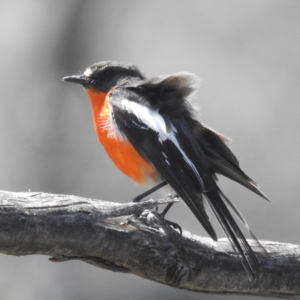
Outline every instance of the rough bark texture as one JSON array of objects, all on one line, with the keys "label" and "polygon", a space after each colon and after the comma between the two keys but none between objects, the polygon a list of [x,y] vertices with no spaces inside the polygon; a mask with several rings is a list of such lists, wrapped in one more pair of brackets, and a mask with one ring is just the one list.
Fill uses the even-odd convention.
[{"label": "rough bark texture", "polygon": [[11,255],[45,254],[51,256],[51,261],[64,261],[74,259],[82,260],[95,266],[114,271],[130,273],[174,287],[209,293],[225,293],[300,299],[300,246],[273,242],[261,242],[269,254],[262,253],[256,244],[250,242],[256,252],[262,267],[262,274],[260,278],[250,281],[238,257],[226,238],[214,243],[210,238],[201,238],[184,231],[182,237],[177,231],[166,225],[157,213],[149,211],[158,205],[172,202],[172,199],[148,200],[141,203],[132,203],[122,204],[82,198],[74,196],[39,193],[17,193],[0,191],[0,252]]}]

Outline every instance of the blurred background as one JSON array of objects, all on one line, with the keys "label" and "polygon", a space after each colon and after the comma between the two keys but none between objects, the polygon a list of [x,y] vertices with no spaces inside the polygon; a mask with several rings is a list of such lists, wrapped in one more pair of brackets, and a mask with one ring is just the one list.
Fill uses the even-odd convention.
[{"label": "blurred background", "polygon": [[[97,141],[92,124],[90,103],[81,87],[60,81],[62,77],[84,71],[87,66],[102,60],[113,60],[136,64],[148,77],[182,71],[190,71],[202,78],[201,88],[195,101],[200,108],[200,120],[233,139],[230,146],[239,159],[244,170],[257,181],[273,203],[269,203],[234,183],[224,179],[219,180],[223,191],[238,207],[259,239],[300,244],[299,228],[300,224],[298,199],[300,170],[299,164],[300,90],[300,1],[252,0],[237,0],[143,1],[135,0],[103,1],[69,0],[51,1],[14,0],[0,2],[0,83],[0,139],[1,143],[0,180],[2,190],[17,191],[38,191],[67,194],[122,202],[126,202],[146,189],[136,185],[119,172],[110,161]],[[80,262],[50,263],[45,256],[16,257],[0,255],[0,299],[65,299],[160,299],[166,297],[174,299],[231,299],[234,297],[199,294],[171,288],[130,275],[108,272]],[[168,215],[169,219],[180,223],[184,229],[200,235],[206,234],[185,205],[180,202]]]}]

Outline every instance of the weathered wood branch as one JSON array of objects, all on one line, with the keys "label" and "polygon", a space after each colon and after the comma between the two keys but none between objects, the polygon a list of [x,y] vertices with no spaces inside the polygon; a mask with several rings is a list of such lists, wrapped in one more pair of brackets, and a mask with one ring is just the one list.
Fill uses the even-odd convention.
[{"label": "weathered wood branch", "polygon": [[102,268],[119,272],[130,273],[174,287],[209,293],[225,293],[288,298],[300,299],[300,246],[273,242],[262,242],[269,255],[261,253],[255,243],[251,243],[262,266],[262,276],[250,282],[239,258],[233,250],[227,239],[222,239],[217,243],[208,238],[201,238],[184,231],[182,237],[177,231],[166,225],[157,213],[149,211],[159,205],[175,201],[171,199],[149,200],[139,203],[130,203],[122,204],[65,195],[55,195],[43,193],[17,193],[0,191],[0,252],[11,255],[45,254],[51,256],[51,261],[64,261],[74,259],[78,259]]}]

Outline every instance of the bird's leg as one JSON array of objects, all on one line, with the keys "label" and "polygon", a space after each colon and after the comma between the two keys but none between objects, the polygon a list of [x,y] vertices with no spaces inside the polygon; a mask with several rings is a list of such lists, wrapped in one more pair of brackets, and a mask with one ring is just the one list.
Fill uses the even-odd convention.
[{"label": "bird's leg", "polygon": [[[172,207],[174,203],[169,203],[160,214],[160,215],[163,219],[167,213],[171,207]],[[177,196],[176,194],[173,198],[173,199],[177,198]]]},{"label": "bird's leg", "polygon": [[[165,216],[169,210],[173,205],[175,203],[169,203],[162,212],[162,213],[159,214],[168,225],[173,227],[175,230],[178,229],[180,233],[181,236],[182,234],[182,230],[181,226],[176,223],[173,222],[165,219]],[[173,196],[173,199],[178,198],[178,195],[177,194]]]},{"label": "bird's leg", "polygon": [[150,189],[143,193],[137,196],[133,199],[133,202],[139,202],[144,198],[152,193],[165,186],[166,184],[167,186],[167,182],[165,181],[164,181]]}]

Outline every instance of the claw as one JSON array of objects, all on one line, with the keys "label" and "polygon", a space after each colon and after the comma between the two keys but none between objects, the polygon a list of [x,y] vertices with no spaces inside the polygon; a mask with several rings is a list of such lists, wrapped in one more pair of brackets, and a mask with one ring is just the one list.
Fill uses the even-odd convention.
[{"label": "claw", "polygon": [[181,237],[182,235],[182,230],[181,226],[176,223],[172,222],[173,221],[169,221],[165,219],[164,220],[168,225],[173,227],[175,230],[178,229],[180,234]]}]

